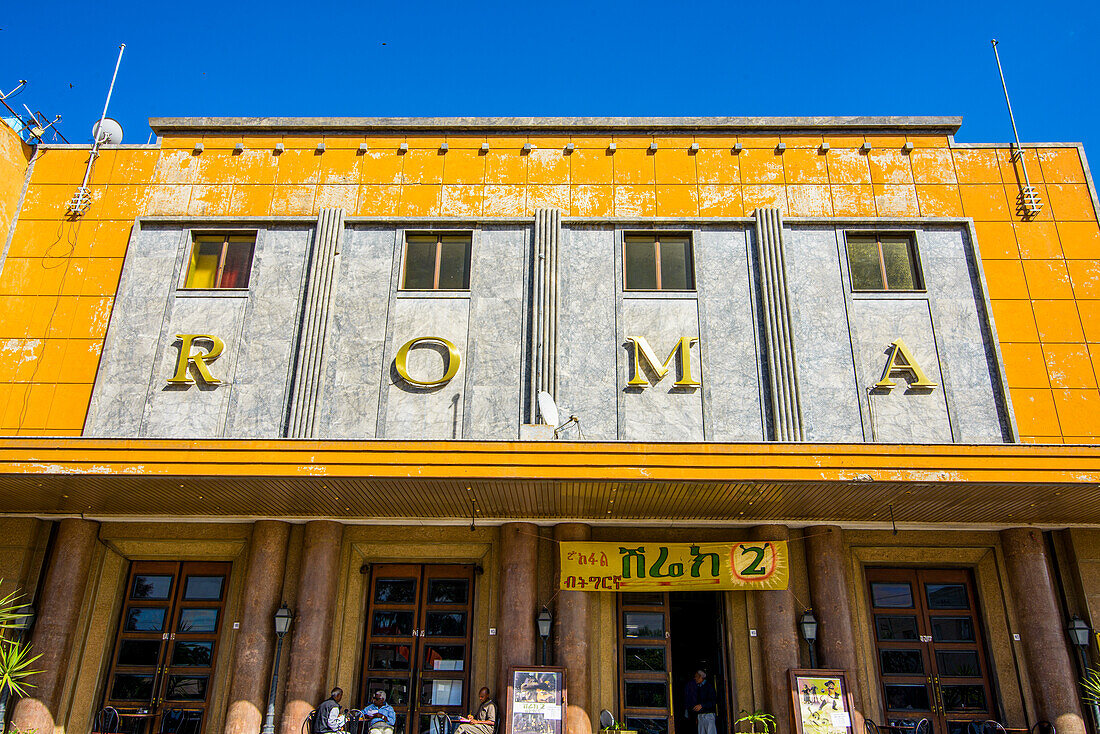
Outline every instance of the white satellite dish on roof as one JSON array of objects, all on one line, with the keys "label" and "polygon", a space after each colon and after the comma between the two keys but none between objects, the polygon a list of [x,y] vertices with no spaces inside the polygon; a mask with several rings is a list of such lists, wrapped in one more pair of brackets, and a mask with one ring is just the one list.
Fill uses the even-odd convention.
[{"label": "white satellite dish on roof", "polygon": [[99,144],[120,144],[123,137],[123,130],[121,125],[115,120],[111,118],[103,118],[102,124],[98,121],[94,124],[92,129],[93,137]]},{"label": "white satellite dish on roof", "polygon": [[557,428],[559,423],[560,418],[558,408],[552,396],[547,391],[539,391],[537,397],[538,404],[540,413],[545,422],[552,427]]}]

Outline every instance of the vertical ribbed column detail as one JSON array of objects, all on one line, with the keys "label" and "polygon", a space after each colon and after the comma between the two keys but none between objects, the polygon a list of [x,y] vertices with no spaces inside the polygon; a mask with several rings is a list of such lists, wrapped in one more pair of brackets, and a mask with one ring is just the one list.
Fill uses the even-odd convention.
[{"label": "vertical ribbed column detail", "polygon": [[763,305],[762,319],[768,368],[768,382],[774,430],[772,440],[791,441],[805,440],[799,393],[799,380],[792,336],[786,275],[782,217],[778,209],[761,209],[754,212],[758,262],[760,267],[760,283]]},{"label": "vertical ribbed column detail", "polygon": [[544,390],[557,399],[557,324],[559,305],[559,247],[561,232],[561,211],[557,209],[537,209],[535,215],[535,232],[533,254],[533,289],[532,296],[533,312],[532,321],[530,402],[532,424],[538,419],[537,393]]},{"label": "vertical ribbed column detail", "polygon": [[330,314],[330,304],[335,288],[344,223],[344,209],[333,208],[320,211],[311,255],[298,342],[298,351],[285,436],[293,438],[309,438],[315,435],[318,398],[323,375],[323,352]]}]

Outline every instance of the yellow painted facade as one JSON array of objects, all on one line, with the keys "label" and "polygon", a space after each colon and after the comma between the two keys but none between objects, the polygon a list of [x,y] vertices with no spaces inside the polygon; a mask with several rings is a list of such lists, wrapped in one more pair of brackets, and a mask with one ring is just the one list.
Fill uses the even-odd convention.
[{"label": "yellow painted facade", "polygon": [[[1027,173],[1046,205],[1037,218],[1025,219],[1015,210],[1021,172],[1008,147],[964,147],[943,136],[538,136],[328,136],[304,135],[165,137],[158,146],[106,147],[92,168],[90,209],[78,219],[66,218],[66,204],[85,174],[87,148],[40,148],[33,157],[27,186],[0,277],[5,307],[0,313],[0,434],[80,436],[133,220],[141,216],[311,216],[323,207],[344,207],[350,217],[530,217],[538,207],[557,207],[570,217],[743,217],[758,207],[777,207],[788,217],[965,217],[973,219],[1020,434],[1025,441],[1043,443],[1095,443],[1100,432],[1100,228],[1081,147],[1071,145],[1026,148]],[[0,204],[17,197],[20,149],[9,130],[0,163],[10,168],[0,193]]]}]

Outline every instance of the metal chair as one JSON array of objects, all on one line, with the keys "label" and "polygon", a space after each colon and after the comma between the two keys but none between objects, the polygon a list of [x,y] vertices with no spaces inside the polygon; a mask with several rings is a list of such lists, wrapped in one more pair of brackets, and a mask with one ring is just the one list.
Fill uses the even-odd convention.
[{"label": "metal chair", "polygon": [[970,734],[1007,734],[1005,727],[999,722],[995,720],[987,720],[985,721],[979,721],[971,722],[968,727]]},{"label": "metal chair", "polygon": [[117,710],[113,707],[109,706],[105,706],[97,712],[93,720],[92,732],[96,734],[117,734],[120,730],[121,719]]},{"label": "metal chair", "polygon": [[303,721],[301,729],[301,734],[312,734],[313,728],[313,723],[317,712],[315,708],[309,713],[304,721]]},{"label": "metal chair", "polygon": [[162,712],[159,734],[199,734],[201,716],[188,716],[188,709],[170,708]]},{"label": "metal chair", "polygon": [[1050,721],[1042,720],[1035,723],[1031,728],[1032,734],[1056,734],[1057,730],[1055,726]]},{"label": "metal chair", "polygon": [[926,718],[922,718],[917,724],[914,730],[913,734],[932,734],[932,726],[930,720]]},{"label": "metal chair", "polygon": [[349,734],[360,734],[363,722],[360,719],[362,711],[358,709],[349,709],[346,714],[344,729]]},{"label": "metal chair", "polygon": [[864,720],[866,734],[881,734],[880,729],[873,721],[869,719]]}]

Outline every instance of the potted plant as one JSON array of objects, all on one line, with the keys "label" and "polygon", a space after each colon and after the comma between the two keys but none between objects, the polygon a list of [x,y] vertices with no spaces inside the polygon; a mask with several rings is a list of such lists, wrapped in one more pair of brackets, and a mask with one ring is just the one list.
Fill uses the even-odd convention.
[{"label": "potted plant", "polygon": [[774,716],[759,710],[752,712],[741,710],[740,715],[735,721],[735,724],[748,724],[751,734],[756,734],[758,726],[763,734],[774,734],[776,725]]},{"label": "potted plant", "polygon": [[41,656],[30,656],[30,645],[22,641],[20,636],[12,637],[8,635],[13,632],[20,632],[25,629],[30,607],[22,601],[22,594],[17,591],[13,591],[0,598],[0,731],[3,726],[3,714],[10,696],[27,696],[27,687],[35,687],[27,679],[41,671],[31,670],[30,666]]},{"label": "potted plant", "polygon": [[1093,668],[1087,668],[1079,683],[1083,691],[1082,699],[1087,703],[1091,705],[1100,705],[1100,670]]},{"label": "potted plant", "polygon": [[615,719],[613,715],[608,710],[604,709],[600,715],[600,732],[612,732],[615,734],[637,734],[636,730],[627,729],[624,723]]}]

